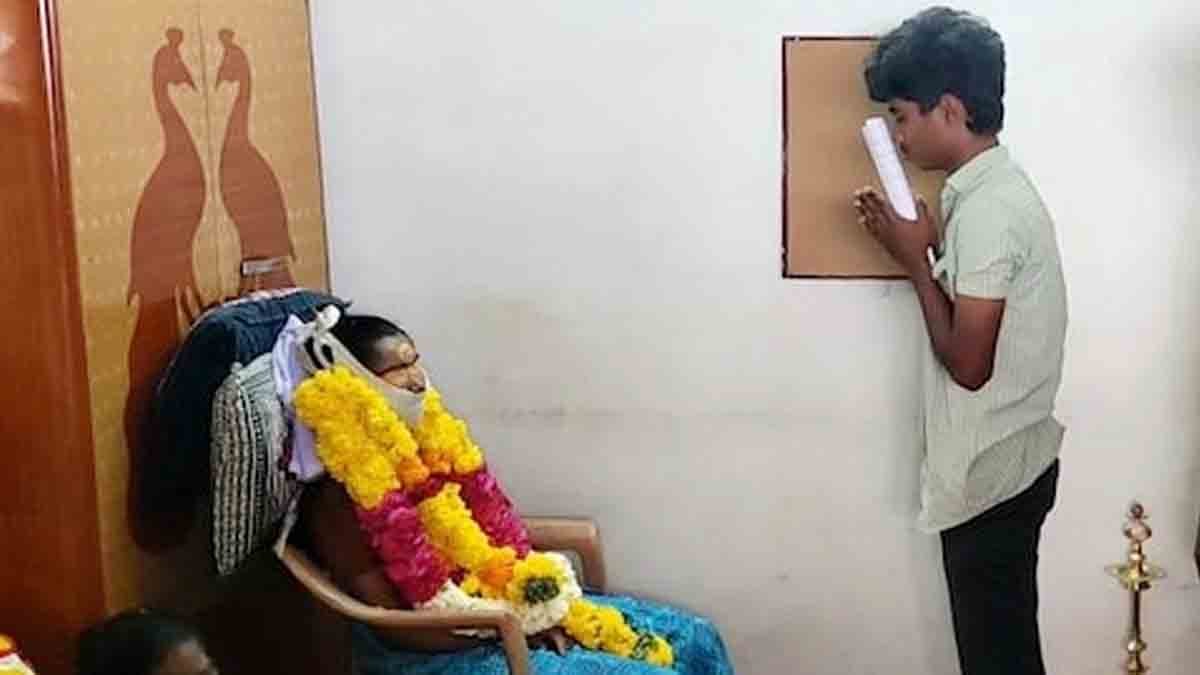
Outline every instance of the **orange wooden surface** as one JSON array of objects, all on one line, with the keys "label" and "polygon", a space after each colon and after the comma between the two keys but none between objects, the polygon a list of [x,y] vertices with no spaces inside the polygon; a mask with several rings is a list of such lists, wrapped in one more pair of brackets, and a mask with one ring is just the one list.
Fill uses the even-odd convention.
[{"label": "orange wooden surface", "polygon": [[0,286],[4,295],[4,355],[0,367],[0,461],[4,483],[0,515],[0,630],[12,634],[41,675],[68,674],[74,633],[104,614],[103,576],[99,554],[90,414],[73,229],[70,219],[69,187],[57,159],[66,157],[59,117],[52,110],[43,63],[42,3],[25,0],[0,1],[0,135],[5,149],[0,154]]}]

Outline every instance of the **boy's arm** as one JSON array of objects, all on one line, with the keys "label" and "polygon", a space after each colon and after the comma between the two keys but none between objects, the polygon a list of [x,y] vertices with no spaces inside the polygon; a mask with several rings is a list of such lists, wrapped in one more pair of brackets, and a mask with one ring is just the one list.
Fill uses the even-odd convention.
[{"label": "boy's arm", "polygon": [[937,229],[924,201],[918,200],[918,216],[916,221],[905,220],[898,215],[887,201],[873,189],[866,188],[855,193],[855,203],[862,223],[905,269],[913,284],[919,300],[934,353],[952,377],[960,386],[973,391],[979,390],[990,380],[994,367],[996,347],[1005,305],[1004,294],[1008,290],[999,283],[981,286],[986,293],[995,297],[978,297],[959,293],[952,302],[933,277],[927,250],[937,243]]},{"label": "boy's arm", "polygon": [[990,379],[993,371],[997,342],[1005,305],[1005,299],[978,298],[960,295],[952,302],[932,276],[927,261],[921,268],[912,270],[910,274],[922,311],[934,353],[955,381],[961,386],[972,391],[980,390]]}]

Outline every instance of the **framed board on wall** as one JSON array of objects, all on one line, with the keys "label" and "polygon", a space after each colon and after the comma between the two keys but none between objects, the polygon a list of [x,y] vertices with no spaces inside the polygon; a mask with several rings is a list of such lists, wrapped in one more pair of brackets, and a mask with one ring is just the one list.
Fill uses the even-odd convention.
[{"label": "framed board on wall", "polygon": [[[852,203],[852,191],[867,185],[880,186],[874,167],[864,148],[860,132],[863,121],[870,115],[887,115],[886,106],[870,102],[862,74],[864,62],[878,41],[870,37],[784,37],[782,43],[783,118],[782,235],[782,269],[784,278],[875,279],[903,278],[902,270],[859,224]],[[933,212],[937,214],[943,175],[922,171],[906,161],[905,169],[915,192],[925,197]]]}]

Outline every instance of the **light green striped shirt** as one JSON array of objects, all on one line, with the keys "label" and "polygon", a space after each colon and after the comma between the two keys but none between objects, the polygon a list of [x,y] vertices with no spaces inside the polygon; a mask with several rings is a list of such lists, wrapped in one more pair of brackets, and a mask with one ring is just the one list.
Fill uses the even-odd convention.
[{"label": "light green striped shirt", "polygon": [[951,299],[962,296],[1005,300],[992,377],[977,393],[959,386],[929,348],[924,363],[924,425],[926,452],[922,472],[922,508],[918,521],[920,528],[933,533],[961,524],[1029,487],[1057,458],[1064,430],[1052,414],[1061,379],[1067,314],[1066,292],[1053,222],[1042,200],[1025,172],[1011,159],[1006,148],[998,146],[980,154],[949,176],[941,196],[945,229],[933,273]]}]

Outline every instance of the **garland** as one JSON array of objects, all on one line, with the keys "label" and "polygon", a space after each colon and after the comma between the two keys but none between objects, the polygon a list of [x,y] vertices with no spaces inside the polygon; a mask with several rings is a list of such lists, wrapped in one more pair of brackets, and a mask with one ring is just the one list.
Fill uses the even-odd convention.
[{"label": "garland", "polygon": [[412,435],[383,398],[364,381],[352,375],[348,369],[340,368],[307,379],[297,390],[295,403],[301,418],[318,436],[317,457],[333,477],[345,486],[354,502],[364,508],[375,509],[388,493],[423,483],[431,473],[417,454],[418,446]]},{"label": "garland", "polygon": [[627,658],[645,661],[653,665],[670,667],[674,660],[672,648],[662,637],[649,633],[636,633],[627,623],[619,611],[610,607],[601,606],[581,598],[572,604],[563,622],[564,629],[581,644],[590,649],[606,651]]},{"label": "garland", "polygon": [[357,518],[390,581],[414,608],[501,609],[515,613],[527,635],[560,626],[583,647],[670,668],[674,661],[672,647],[659,635],[634,630],[618,610],[585,600],[568,559],[558,554],[532,551],[526,528],[485,463],[482,450],[472,441],[467,424],[449,413],[436,390],[427,391],[421,423],[410,429],[389,406],[385,398],[346,368],[340,366],[314,374],[297,388],[294,399],[298,417],[316,433],[318,457],[334,479],[344,486],[356,507]]},{"label": "garland", "polygon": [[454,417],[444,408],[440,394],[434,389],[430,389],[425,395],[421,422],[412,434],[420,450],[420,458],[433,474],[449,474],[466,475],[477,471],[484,466],[483,452],[472,440],[465,422]]},{"label": "garland", "polygon": [[13,639],[6,635],[0,633],[0,675],[34,675],[34,671],[22,658]]}]

